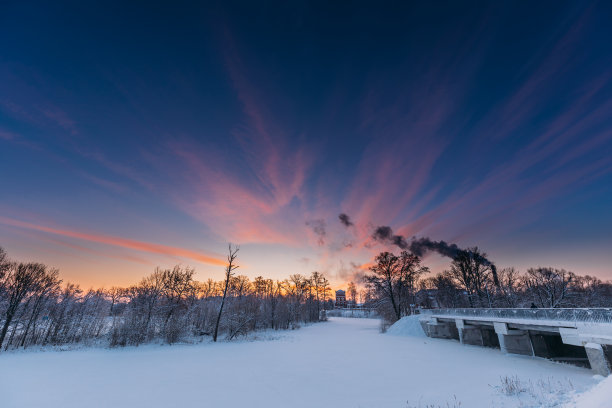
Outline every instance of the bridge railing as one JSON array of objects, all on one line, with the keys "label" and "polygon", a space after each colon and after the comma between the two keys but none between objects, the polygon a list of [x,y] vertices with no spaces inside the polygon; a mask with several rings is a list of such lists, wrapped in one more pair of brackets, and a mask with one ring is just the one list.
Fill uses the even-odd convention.
[{"label": "bridge railing", "polygon": [[525,308],[504,309],[502,308],[462,308],[458,309],[420,309],[420,313],[441,316],[457,316],[464,317],[514,319],[531,320],[565,321],[576,322],[608,323],[612,324],[612,308],[541,308],[537,309]]}]

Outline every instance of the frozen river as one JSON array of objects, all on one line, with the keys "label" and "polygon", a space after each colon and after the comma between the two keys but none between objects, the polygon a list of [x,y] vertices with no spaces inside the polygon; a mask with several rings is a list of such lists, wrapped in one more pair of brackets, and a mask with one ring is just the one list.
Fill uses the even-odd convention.
[{"label": "frozen river", "polygon": [[273,333],[273,339],[266,340],[112,349],[85,349],[73,351],[17,352],[0,354],[0,406],[7,408],[20,407],[313,407],[424,407],[431,403],[453,407],[454,400],[460,401],[462,408],[495,407],[516,407],[529,396],[504,396],[496,389],[502,376],[516,376],[526,383],[544,381],[554,387],[574,388],[580,391],[595,384],[590,370],[527,357],[502,355],[499,350],[461,345],[454,341],[378,333],[379,321],[370,319],[332,318],[329,322],[311,325],[295,331]]}]

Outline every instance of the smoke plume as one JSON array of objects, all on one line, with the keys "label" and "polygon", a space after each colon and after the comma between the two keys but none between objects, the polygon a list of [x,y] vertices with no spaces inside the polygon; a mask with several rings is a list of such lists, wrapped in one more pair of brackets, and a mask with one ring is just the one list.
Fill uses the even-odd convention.
[{"label": "smoke plume", "polygon": [[394,235],[391,227],[387,226],[378,226],[372,235],[372,238],[377,241],[389,243],[397,246],[402,249],[408,249],[408,245],[404,237],[400,235]]},{"label": "smoke plume", "polygon": [[339,216],[339,219],[342,224],[347,228],[354,225],[350,218],[347,214],[343,213],[342,212]]},{"label": "smoke plume", "polygon": [[[371,236],[373,240],[387,244],[394,245],[403,250],[406,250],[421,258],[429,252],[435,252],[443,256],[454,260],[463,255],[467,255],[474,254],[472,250],[459,248],[455,243],[448,243],[442,240],[438,241],[434,241],[426,237],[418,238],[414,237],[408,241],[403,235],[395,234],[390,226],[377,226]],[[499,286],[497,271],[495,265],[481,254],[479,260],[482,265],[489,266],[491,270],[495,284]],[[347,214],[341,213],[339,216],[340,221],[344,226],[349,227],[354,225]]]},{"label": "smoke plume", "polygon": [[[452,259],[456,259],[461,255],[468,255],[472,251],[460,248],[455,244],[450,244],[443,240],[437,241],[433,241],[427,237],[417,238],[413,237],[409,244],[403,236],[393,234],[393,230],[388,226],[378,226],[372,234],[372,238],[377,241],[394,245],[401,249],[406,250],[419,257],[423,257],[427,252],[435,252],[441,255]],[[483,256],[480,260],[483,265],[490,266],[495,285],[499,285],[497,271],[495,265],[489,260]]]},{"label": "smoke plume", "polygon": [[409,249],[414,255],[421,257],[430,251],[436,252],[443,256],[453,259],[460,255],[463,250],[459,248],[456,244],[449,244],[443,240],[439,241],[433,241],[428,238],[424,237],[423,238],[413,239],[410,244]]}]

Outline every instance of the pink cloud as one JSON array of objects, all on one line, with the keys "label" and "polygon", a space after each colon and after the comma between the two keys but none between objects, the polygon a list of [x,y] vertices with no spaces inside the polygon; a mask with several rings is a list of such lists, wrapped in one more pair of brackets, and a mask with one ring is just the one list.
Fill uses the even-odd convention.
[{"label": "pink cloud", "polygon": [[186,249],[134,240],[113,236],[87,233],[49,227],[30,223],[0,216],[0,223],[15,227],[33,230],[63,236],[119,247],[157,254],[181,257],[191,259],[203,263],[217,266],[226,264],[225,260],[221,258],[207,255],[194,251]]},{"label": "pink cloud", "polygon": [[240,54],[230,35],[226,32],[223,50],[228,74],[244,113],[244,123],[231,129],[233,151],[228,152],[202,145],[186,137],[174,139],[166,145],[165,153],[169,153],[171,159],[161,162],[153,155],[145,158],[161,176],[157,182],[157,191],[163,191],[175,205],[207,226],[224,239],[242,243],[253,242],[279,243],[293,245],[300,243],[305,232],[304,223],[307,213],[304,202],[307,176],[313,164],[313,155],[302,145],[287,145],[286,132],[272,113],[268,103],[271,98],[267,93],[265,99],[244,65]]},{"label": "pink cloud", "polygon": [[255,180],[251,185],[233,174],[231,170],[221,167],[214,158],[208,159],[210,154],[194,144],[193,143],[174,144],[169,147],[169,151],[180,160],[166,173],[172,180],[178,182],[171,189],[172,199],[179,207],[208,226],[226,239],[238,242],[259,242],[293,244],[297,243],[296,237],[287,225],[284,217],[291,211],[287,207],[289,201],[284,197],[272,193]]},{"label": "pink cloud", "polygon": [[68,248],[74,249],[80,252],[87,252],[96,255],[101,255],[105,257],[109,257],[118,259],[125,260],[146,265],[153,265],[153,263],[142,258],[137,256],[126,254],[120,254],[109,252],[99,251],[85,246],[67,242],[63,240],[50,237],[48,237],[44,239],[55,244],[67,247]]}]

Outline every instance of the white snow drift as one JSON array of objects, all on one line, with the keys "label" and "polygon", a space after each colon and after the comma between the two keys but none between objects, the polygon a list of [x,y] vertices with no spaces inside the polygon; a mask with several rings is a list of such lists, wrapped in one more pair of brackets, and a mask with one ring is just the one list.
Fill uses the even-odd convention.
[{"label": "white snow drift", "polygon": [[576,396],[574,400],[567,404],[566,408],[612,408],[612,376],[609,376],[594,387],[583,393]]},{"label": "white snow drift", "polygon": [[419,321],[420,315],[412,315],[404,317],[392,325],[387,331],[388,334],[393,335],[403,336],[422,337],[427,337]]}]

